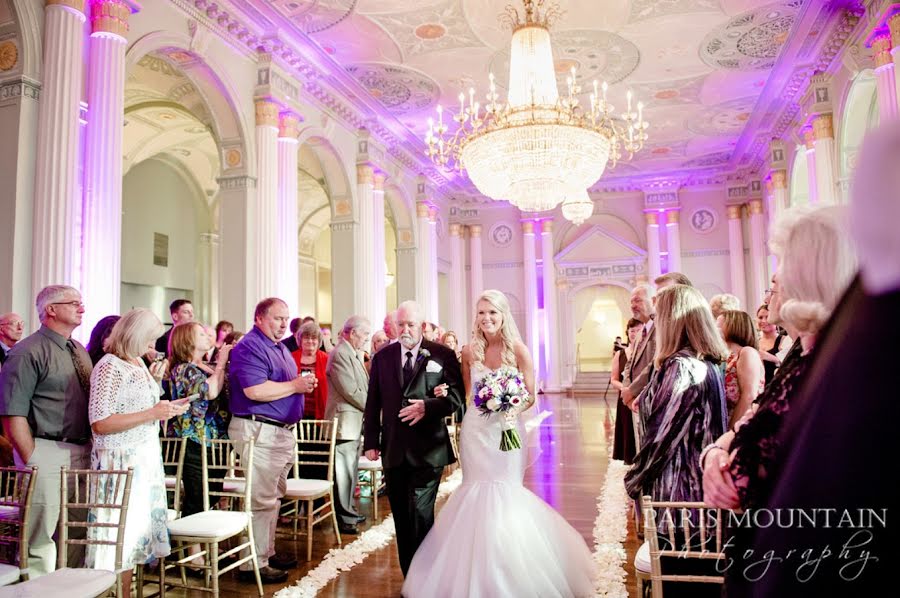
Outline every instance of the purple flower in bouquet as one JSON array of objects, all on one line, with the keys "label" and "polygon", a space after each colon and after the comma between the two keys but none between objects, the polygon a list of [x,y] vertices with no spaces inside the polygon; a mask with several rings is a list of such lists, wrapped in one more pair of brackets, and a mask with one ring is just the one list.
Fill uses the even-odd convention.
[{"label": "purple flower in bouquet", "polygon": [[497,370],[490,372],[477,382],[474,392],[474,404],[485,417],[493,413],[504,413],[500,450],[507,451],[521,448],[521,440],[514,425],[515,418],[527,405],[528,394],[522,374],[514,368],[503,366]]}]

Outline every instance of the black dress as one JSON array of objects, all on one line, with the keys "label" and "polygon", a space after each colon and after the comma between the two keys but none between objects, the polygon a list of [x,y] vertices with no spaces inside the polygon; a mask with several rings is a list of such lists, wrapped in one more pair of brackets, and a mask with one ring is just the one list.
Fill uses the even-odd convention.
[{"label": "black dress", "polygon": [[[778,365],[771,361],[763,360],[764,371],[765,375],[765,384],[768,385],[773,378]],[[780,352],[781,344],[786,336],[785,334],[779,333],[772,348],[766,351],[771,355],[775,356]]]},{"label": "black dress", "polygon": [[[619,391],[617,401],[613,453],[613,459],[623,461],[628,465],[632,464],[635,455],[637,451],[632,419],[633,413],[630,408],[624,405],[621,392]],[[621,381],[627,360],[624,350],[619,350],[619,377],[617,381]]]}]

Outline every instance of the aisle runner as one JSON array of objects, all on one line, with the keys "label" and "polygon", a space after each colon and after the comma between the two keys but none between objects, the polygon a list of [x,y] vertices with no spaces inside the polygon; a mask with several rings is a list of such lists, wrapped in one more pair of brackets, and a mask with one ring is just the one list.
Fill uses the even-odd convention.
[{"label": "aisle runner", "polygon": [[[388,545],[396,534],[392,515],[387,515],[381,524],[376,525],[359,535],[358,539],[338,549],[331,549],[318,566],[311,570],[293,586],[283,588],[275,593],[275,598],[312,598],[333,579],[339,576],[341,572],[348,571],[366,559],[369,554]],[[451,494],[462,482],[462,471],[458,468],[438,487],[437,500],[442,500]]]},{"label": "aisle runner", "polygon": [[593,555],[597,568],[596,596],[619,598],[628,598],[625,584],[626,576],[624,565],[626,558],[624,543],[627,536],[627,519],[630,501],[625,491],[624,478],[628,468],[621,460],[610,460],[604,485],[598,500],[598,515],[596,519],[593,532],[595,549]]}]

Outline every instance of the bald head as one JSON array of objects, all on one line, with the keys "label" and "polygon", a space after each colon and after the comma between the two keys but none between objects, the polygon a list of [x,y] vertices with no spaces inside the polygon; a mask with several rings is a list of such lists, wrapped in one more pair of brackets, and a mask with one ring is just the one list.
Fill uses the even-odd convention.
[{"label": "bald head", "polygon": [[16,344],[22,337],[24,330],[24,322],[22,317],[13,312],[9,312],[0,316],[0,342],[2,342],[10,348]]}]

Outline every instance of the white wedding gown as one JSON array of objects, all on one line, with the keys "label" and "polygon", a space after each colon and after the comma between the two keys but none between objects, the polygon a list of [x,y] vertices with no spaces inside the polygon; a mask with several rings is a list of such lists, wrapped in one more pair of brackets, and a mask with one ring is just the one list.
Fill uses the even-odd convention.
[{"label": "white wedding gown", "polygon": [[[581,597],[593,595],[593,560],[585,541],[567,521],[539,497],[523,486],[528,447],[506,452],[500,450],[501,421],[499,415],[484,416],[471,405],[465,415],[461,430],[460,449],[464,480],[438,513],[435,524],[415,554],[402,589],[404,598],[546,598]],[[472,386],[490,370],[472,367]],[[518,431],[525,445],[524,425],[518,421]]]}]

